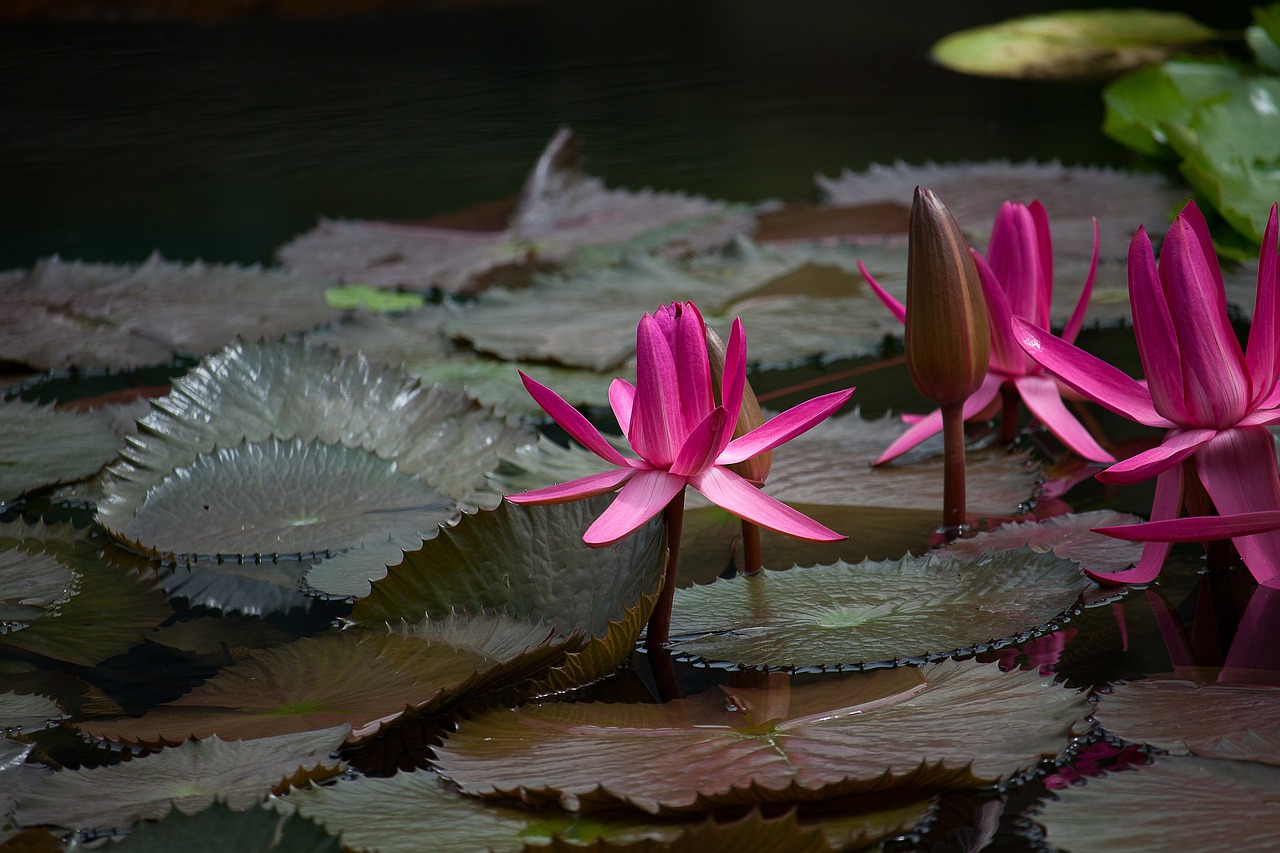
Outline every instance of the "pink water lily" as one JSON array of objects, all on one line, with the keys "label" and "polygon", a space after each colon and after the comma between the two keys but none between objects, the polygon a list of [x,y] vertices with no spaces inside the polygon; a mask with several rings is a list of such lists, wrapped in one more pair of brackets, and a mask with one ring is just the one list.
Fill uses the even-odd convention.
[{"label": "pink water lily", "polygon": [[742,323],[735,318],[728,343],[720,400],[714,400],[703,318],[691,302],[667,304],[642,318],[637,329],[637,385],[616,378],[609,389],[610,404],[624,435],[639,459],[623,455],[577,410],[552,391],[521,373],[525,387],[544,410],[578,442],[615,467],[610,470],[557,485],[509,496],[513,503],[550,504],[576,500],[621,489],[615,501],[590,525],[583,538],[588,545],[600,548],[625,538],[662,510],[689,485],[729,512],[772,530],[806,540],[834,541],[846,538],[760,491],[755,484],[724,467],[777,447],[811,428],[838,410],[852,396],[853,388],[808,400],[734,440],[746,379],[746,346]]},{"label": "pink water lily", "polygon": [[[1158,269],[1147,234],[1140,227],[1131,242],[1128,261],[1129,287],[1135,334],[1145,375],[1145,384],[1017,317],[1012,321],[1022,348],[1067,385],[1115,412],[1140,423],[1168,429],[1161,444],[1106,469],[1097,478],[1105,483],[1128,484],[1158,477],[1150,524],[1100,530],[1147,543],[1135,569],[1111,574],[1089,573],[1097,580],[1113,583],[1147,583],[1157,576],[1172,541],[1230,538],[1255,577],[1263,585],[1280,588],[1280,524],[1268,515],[1280,509],[1280,487],[1275,448],[1266,425],[1280,422],[1280,308],[1277,260],[1277,207],[1272,206],[1259,261],[1255,308],[1246,350],[1242,351],[1227,316],[1224,284],[1206,223],[1193,202],[1177,216],[1163,244]],[[1199,512],[1214,510],[1219,514],[1178,518],[1184,506]]]},{"label": "pink water lily", "polygon": [[[1011,318],[1018,317],[1043,329],[1049,329],[1053,279],[1052,241],[1044,205],[1035,200],[1029,205],[1008,201],[1002,205],[995,220],[986,257],[971,249],[977,266],[990,321],[991,350],[987,377],[963,405],[963,419],[986,418],[995,405],[998,394],[1016,393],[1034,416],[1067,446],[1088,460],[1113,463],[1113,459],[1064,405],[1058,384],[1022,351],[1012,329]],[[912,425],[877,458],[876,465],[889,462],[943,429],[940,410],[921,417],[903,417]],[[1095,219],[1092,263],[1076,306],[1062,336],[1072,343],[1081,329],[1094,282],[1098,260],[1098,233]],[[869,286],[900,321],[905,319],[905,307],[879,285],[860,262],[859,267]]]}]

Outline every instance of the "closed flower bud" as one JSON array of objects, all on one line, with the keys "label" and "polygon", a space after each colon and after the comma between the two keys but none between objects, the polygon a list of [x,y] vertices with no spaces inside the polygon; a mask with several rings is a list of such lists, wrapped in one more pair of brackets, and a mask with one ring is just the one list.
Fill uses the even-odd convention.
[{"label": "closed flower bud", "polygon": [[[734,438],[744,435],[765,422],[757,397],[748,381],[744,386],[743,398],[738,420],[733,433]],[[710,326],[706,326],[706,339],[711,371],[711,379],[714,397],[719,400],[726,358],[726,349],[724,343]],[[761,483],[765,481],[771,469],[772,451],[766,451],[741,462],[725,466],[746,479]]]},{"label": "closed flower bud", "polygon": [[910,214],[908,276],[905,325],[905,350],[911,378],[922,394],[940,406],[959,405],[977,389],[987,373],[990,348],[987,310],[977,269],[966,242],[950,211],[931,191],[917,187]]}]

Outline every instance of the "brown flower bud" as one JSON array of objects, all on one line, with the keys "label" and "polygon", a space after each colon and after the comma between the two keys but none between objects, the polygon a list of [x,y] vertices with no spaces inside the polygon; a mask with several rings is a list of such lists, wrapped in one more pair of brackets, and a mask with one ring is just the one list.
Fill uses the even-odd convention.
[{"label": "brown flower bud", "polygon": [[961,403],[977,389],[987,373],[990,345],[987,310],[977,270],[964,237],[948,208],[930,190],[917,187],[909,219],[909,250],[905,329],[905,351],[912,381],[922,394],[942,407]]},{"label": "brown flower bud", "polygon": [[[711,373],[713,396],[718,401],[720,397],[726,358],[726,345],[710,326],[705,326],[706,337]],[[749,381],[744,386],[743,398],[738,420],[733,433],[735,439],[765,423],[761,408]],[[725,466],[739,475],[756,482],[763,483],[771,470],[772,454],[770,450],[740,462]]]}]

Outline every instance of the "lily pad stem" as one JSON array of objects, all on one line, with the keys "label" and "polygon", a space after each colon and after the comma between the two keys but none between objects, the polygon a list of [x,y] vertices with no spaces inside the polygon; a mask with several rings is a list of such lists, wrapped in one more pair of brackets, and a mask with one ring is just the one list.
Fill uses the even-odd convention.
[{"label": "lily pad stem", "polygon": [[966,516],[965,454],[963,414],[961,402],[940,407],[943,423],[944,463],[943,531],[949,540],[957,537],[964,531]]},{"label": "lily pad stem", "polygon": [[1004,445],[1013,444],[1018,435],[1020,394],[1012,383],[1006,382],[1001,385],[1000,392],[1002,404],[999,437],[1000,443]]},{"label": "lily pad stem", "polygon": [[762,554],[760,529],[758,525],[744,519],[742,523],[743,551],[743,562],[742,575],[756,575],[762,571]]},{"label": "lily pad stem", "polygon": [[645,646],[649,652],[664,649],[668,641],[679,554],[679,549],[682,531],[684,506],[684,493],[682,489],[667,505],[664,510],[664,518],[667,530],[668,557],[663,584],[658,600],[647,627]]}]

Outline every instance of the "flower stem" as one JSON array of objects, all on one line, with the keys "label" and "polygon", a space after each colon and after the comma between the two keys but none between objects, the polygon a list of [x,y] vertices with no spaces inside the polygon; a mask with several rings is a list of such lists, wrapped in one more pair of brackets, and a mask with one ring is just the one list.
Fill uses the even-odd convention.
[{"label": "flower stem", "polygon": [[758,525],[744,519],[742,523],[743,549],[743,567],[740,574],[745,575],[756,575],[762,570],[762,554],[760,529]]},{"label": "flower stem", "polygon": [[1006,382],[1001,385],[1000,394],[1002,403],[999,436],[999,443],[1006,445],[1013,444],[1018,435],[1020,397],[1016,388],[1012,383]]},{"label": "flower stem", "polygon": [[943,425],[944,463],[943,531],[949,539],[955,538],[964,530],[966,515],[965,454],[962,404],[958,403],[941,407]]},{"label": "flower stem", "polygon": [[664,649],[669,638],[671,612],[674,596],[680,544],[683,522],[684,492],[682,489],[668,504],[663,511],[667,530],[668,557],[663,584],[658,600],[647,627],[645,646],[650,653]]}]

